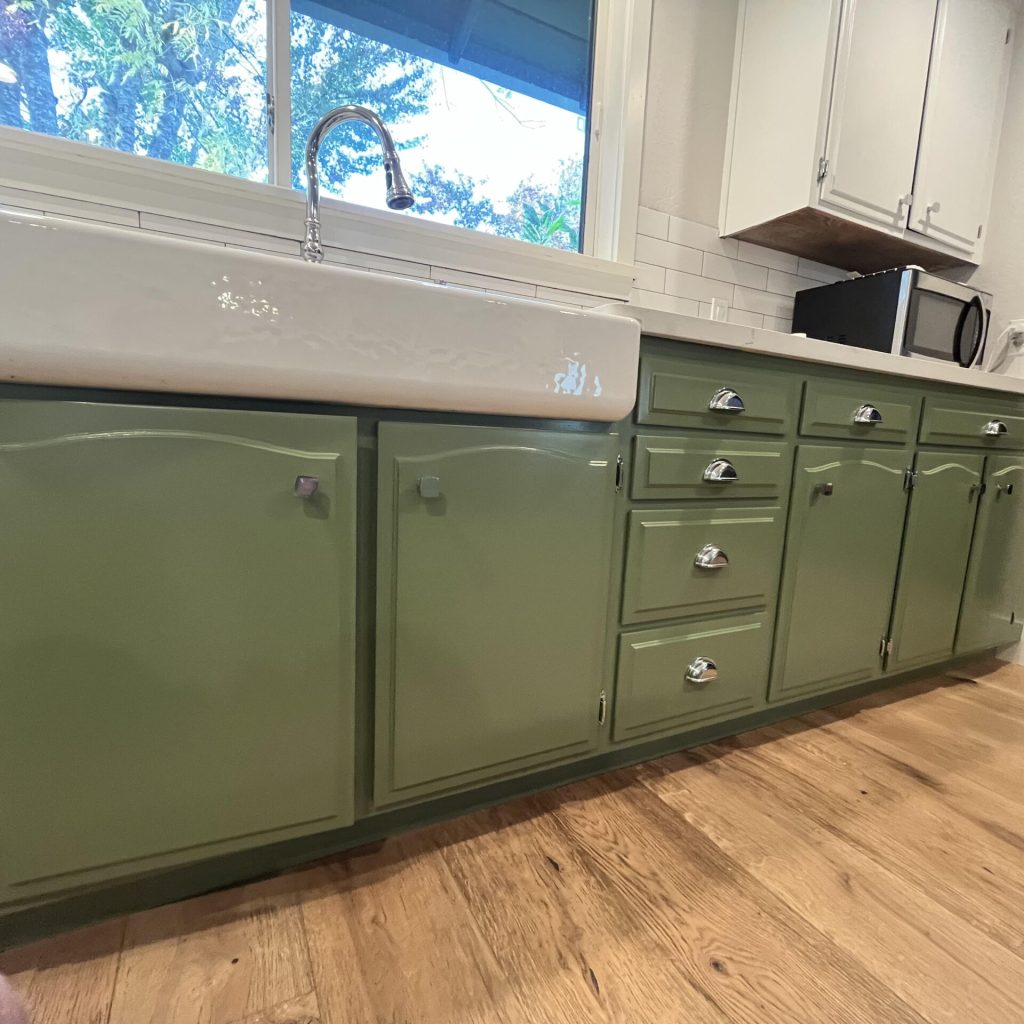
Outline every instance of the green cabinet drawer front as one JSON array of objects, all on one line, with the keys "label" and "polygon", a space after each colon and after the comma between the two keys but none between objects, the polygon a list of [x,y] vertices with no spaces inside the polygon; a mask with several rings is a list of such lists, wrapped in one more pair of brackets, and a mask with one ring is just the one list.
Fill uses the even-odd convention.
[{"label": "green cabinet drawer front", "polygon": [[[773,499],[784,493],[789,483],[792,454],[786,444],[739,439],[695,438],[644,435],[635,438],[635,454],[631,494],[634,499],[706,498],[711,499]],[[706,479],[715,462],[727,462],[726,476],[735,473],[735,479],[719,482]]]},{"label": "green cabinet drawer front", "polygon": [[911,497],[899,574],[892,632],[893,648],[887,668],[900,670],[936,662],[952,655],[985,460],[983,455],[946,452],[919,452],[915,461],[916,481]]},{"label": "green cabinet drawer front", "polygon": [[[799,404],[800,379],[791,373],[732,368],[695,360],[671,359],[649,356],[642,359],[637,420],[641,423],[666,426],[772,434],[785,434],[794,422]],[[737,397],[731,400],[734,411],[711,409],[712,400],[723,390],[734,392]]]},{"label": "green cabinet drawer front", "polygon": [[[624,633],[620,638],[614,720],[614,740],[630,740],[655,733],[675,731],[708,721],[739,715],[763,705],[771,647],[771,628],[762,616],[747,616],[712,620],[689,626],[678,626]],[[707,683],[692,682],[688,675],[698,658],[710,659],[716,665],[717,677]]]},{"label": "green cabinet drawer front", "polygon": [[[148,857],[165,864],[349,824],[354,816],[354,587],[356,434],[353,420],[315,416],[12,400],[0,403],[0,623],[0,886],[33,883],[33,890],[68,886],[68,875],[97,869],[104,877],[126,872]],[[294,494],[296,476],[318,477],[318,491],[306,500]]]},{"label": "green cabinet drawer front", "polygon": [[[671,510],[667,511],[635,510],[630,513],[622,617],[626,624],[704,613],[719,613],[773,604],[777,594],[784,524],[783,509],[776,506],[754,509],[743,508]],[[703,568],[696,557],[704,550]],[[720,563],[717,568],[705,565],[709,561]]]},{"label": "green cabinet drawer front", "polygon": [[957,654],[1017,643],[1021,635],[1021,619],[1024,615],[1022,592],[1024,586],[1024,486],[1024,458],[1016,456],[989,456],[987,460],[985,493],[980,500],[956,642]]},{"label": "green cabinet drawer front", "polygon": [[903,486],[907,458],[903,452],[877,447],[799,446],[797,453],[786,545],[771,692],[775,700],[827,690],[870,679],[882,674],[880,643],[888,629],[908,496]]},{"label": "green cabinet drawer front", "polygon": [[967,402],[928,396],[925,400],[920,435],[921,442],[926,444],[973,446],[992,448],[1024,448],[1024,415],[1019,407],[996,401],[988,402],[979,396]]},{"label": "green cabinet drawer front", "polygon": [[596,743],[598,699],[603,686],[614,503],[614,439],[607,435],[503,428],[383,423],[379,435],[378,585],[375,802],[384,805],[466,786],[587,751]]},{"label": "green cabinet drawer front", "polygon": [[865,441],[883,441],[903,443],[915,436],[922,400],[908,390],[889,389],[871,384],[867,385],[817,381],[807,381],[800,426],[800,434],[828,438],[847,438]]}]

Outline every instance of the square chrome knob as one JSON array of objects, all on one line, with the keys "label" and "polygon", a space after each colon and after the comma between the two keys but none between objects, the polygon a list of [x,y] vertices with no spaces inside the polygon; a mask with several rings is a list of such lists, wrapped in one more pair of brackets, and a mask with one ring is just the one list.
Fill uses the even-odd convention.
[{"label": "square chrome knob", "polygon": [[319,481],[318,477],[301,475],[296,477],[294,487],[294,492],[297,497],[304,498],[309,498],[317,493],[319,486]]}]

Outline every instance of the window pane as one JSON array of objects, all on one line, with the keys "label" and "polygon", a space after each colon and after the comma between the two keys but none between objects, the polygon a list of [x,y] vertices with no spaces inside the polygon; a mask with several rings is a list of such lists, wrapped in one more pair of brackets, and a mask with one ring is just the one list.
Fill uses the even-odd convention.
[{"label": "window pane", "polygon": [[76,0],[68,3],[43,0],[0,0],[0,123],[266,182],[268,157],[265,105],[267,58],[266,0]]},{"label": "window pane", "polygon": [[[469,5],[460,0],[292,0],[292,55],[293,185],[304,188],[304,146],[311,128],[327,110],[347,102],[372,107],[392,129],[417,202],[411,213],[473,229],[571,250],[580,249],[591,65],[593,0],[481,0]],[[321,151],[321,186],[324,194],[380,208],[385,198],[379,151],[371,131],[361,125],[344,125],[334,130]]]}]

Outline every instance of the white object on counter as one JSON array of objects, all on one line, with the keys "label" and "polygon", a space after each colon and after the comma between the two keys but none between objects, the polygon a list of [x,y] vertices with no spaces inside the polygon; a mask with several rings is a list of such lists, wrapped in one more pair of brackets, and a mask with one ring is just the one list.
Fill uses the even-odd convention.
[{"label": "white object on counter", "polygon": [[960,367],[956,364],[878,352],[806,337],[732,324],[720,323],[703,318],[621,303],[598,307],[601,311],[612,312],[635,319],[644,335],[697,343],[702,345],[748,351],[764,355],[862,370],[1015,394],[1024,394],[1024,379]]},{"label": "white object on counter", "polygon": [[611,422],[633,409],[638,371],[639,326],[631,319],[553,304],[217,246],[107,226],[0,210],[0,379],[11,382],[323,401],[360,405]]}]

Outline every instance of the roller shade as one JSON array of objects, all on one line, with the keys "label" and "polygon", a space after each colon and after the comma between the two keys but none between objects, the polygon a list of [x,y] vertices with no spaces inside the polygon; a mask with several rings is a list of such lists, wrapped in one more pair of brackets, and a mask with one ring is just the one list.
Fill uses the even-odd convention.
[{"label": "roller shade", "polygon": [[329,23],[574,112],[586,115],[588,107],[592,42],[593,0],[292,0],[292,8],[298,13]]}]

